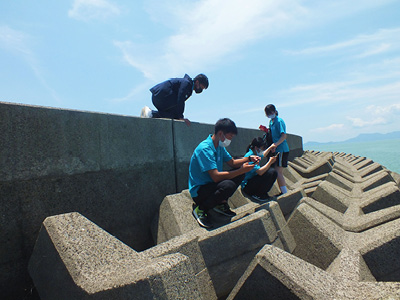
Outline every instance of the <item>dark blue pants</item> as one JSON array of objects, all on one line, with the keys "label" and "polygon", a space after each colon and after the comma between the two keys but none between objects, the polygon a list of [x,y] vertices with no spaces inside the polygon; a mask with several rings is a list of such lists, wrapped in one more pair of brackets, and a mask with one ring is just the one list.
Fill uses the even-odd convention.
[{"label": "dark blue pants", "polygon": [[178,119],[179,112],[178,114],[177,110],[176,100],[175,99],[175,103],[172,103],[170,99],[166,99],[161,97],[155,97],[153,94],[152,99],[153,105],[159,110],[152,110],[152,117],[155,118],[163,118]]},{"label": "dark blue pants", "polygon": [[244,178],[244,174],[229,180],[224,180],[220,182],[216,183],[214,182],[201,186],[198,191],[198,196],[193,199],[197,205],[199,205],[201,210],[207,211],[212,208],[221,203],[228,200],[228,198],[232,196]]},{"label": "dark blue pants", "polygon": [[262,198],[267,196],[269,191],[272,187],[277,178],[277,172],[274,168],[270,168],[262,175],[257,175],[251,178],[247,183],[243,190],[246,194],[250,195],[254,195]]}]

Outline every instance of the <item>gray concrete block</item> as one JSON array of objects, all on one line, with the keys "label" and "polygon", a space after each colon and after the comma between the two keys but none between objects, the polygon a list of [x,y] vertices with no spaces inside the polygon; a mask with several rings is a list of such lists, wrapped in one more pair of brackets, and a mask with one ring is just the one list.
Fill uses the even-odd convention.
[{"label": "gray concrete block", "polygon": [[378,187],[386,183],[393,182],[393,178],[391,177],[387,171],[383,170],[382,171],[375,173],[374,174],[367,177],[366,180],[361,183],[361,189],[365,192]]},{"label": "gray concrete block", "polygon": [[[161,243],[160,235],[168,240],[154,248],[163,247],[162,245],[172,245],[181,236],[197,236],[202,258],[209,273],[218,297],[226,296],[236,283],[254,256],[265,243],[273,244],[292,251],[296,245],[291,234],[279,206],[276,202],[263,205],[254,202],[243,196],[241,192],[237,191],[234,196],[230,198],[229,202],[241,205],[234,209],[237,215],[231,219],[225,217],[225,223],[216,223],[220,226],[208,231],[200,227],[192,215],[193,202],[186,189],[182,193],[166,196],[161,206],[157,222],[158,226],[158,243]],[[192,259],[193,255],[184,251],[180,251],[177,246],[173,251],[179,251],[195,261],[199,259]],[[210,210],[209,214],[214,223],[219,215]],[[192,264],[196,271],[202,268],[196,267]],[[224,276],[220,276],[223,269]],[[150,249],[145,253],[151,253]]]},{"label": "gray concrete block", "polygon": [[324,181],[317,187],[312,196],[316,200],[342,213],[344,213],[347,209],[350,204],[349,199],[351,194],[347,190],[341,189],[335,186],[327,181]]},{"label": "gray concrete block", "polygon": [[229,199],[229,205],[233,208],[238,208],[238,207],[254,202],[249,198],[251,197],[247,196],[242,190],[240,185],[237,190],[235,192]]},{"label": "gray concrete block", "polygon": [[288,221],[289,228],[295,239],[296,247],[292,254],[324,270],[327,269],[339,253],[343,246],[341,242],[341,237],[345,231],[304,202],[299,205]]},{"label": "gray concrete block", "polygon": [[[400,297],[399,282],[362,282],[355,279],[355,277],[342,277],[336,274],[334,275],[320,269],[290,254],[270,245],[265,245],[263,249],[259,252],[237,284],[227,299],[264,299],[267,294],[269,299],[309,299],[332,300],[336,299],[351,300],[378,299],[397,299]],[[347,267],[351,269],[356,269],[358,264],[356,259],[349,253],[347,257],[347,261],[342,262],[343,270]]]},{"label": "gray concrete block", "polygon": [[276,201],[271,201],[265,205],[267,210],[270,212],[271,216],[276,228],[277,228],[277,231],[279,238],[283,245],[283,249],[291,253],[293,252],[296,246],[296,243],[294,238],[287,224],[279,205]]},{"label": "gray concrete block", "polygon": [[370,176],[382,170],[383,170],[383,168],[380,164],[376,163],[373,163],[364,168],[360,169],[360,175],[362,178]]},{"label": "gray concrete block", "polygon": [[396,205],[400,205],[400,191],[394,182],[390,182],[379,186],[368,193],[363,193],[368,197],[360,203],[361,210],[366,214],[383,209],[391,207]]},{"label": "gray concrete block", "polygon": [[134,299],[175,299],[194,298],[201,299],[196,278],[188,257],[179,253],[171,254],[152,259],[140,260],[140,254],[127,246],[76,212],[68,214],[50,217],[45,220],[29,264],[29,271],[39,292],[41,299],[123,299],[127,297]]},{"label": "gray concrete block", "polygon": [[158,215],[155,216],[156,220],[154,221],[158,227],[153,229],[153,237],[158,245],[172,238],[189,232],[195,229],[206,231],[206,229],[200,227],[192,214],[194,203],[192,199],[188,193],[180,193],[171,195],[165,197],[160,207]]},{"label": "gray concrete block", "polygon": [[306,196],[304,191],[301,189],[296,189],[294,190],[289,190],[287,193],[277,197],[276,202],[278,203],[283,214],[286,218],[292,213],[302,198]]},{"label": "gray concrete block", "polygon": [[332,165],[331,167],[330,161],[325,158],[321,158],[313,163],[313,164],[307,167],[303,167],[296,164],[292,162],[289,162],[288,165],[289,165],[298,172],[301,176],[305,178],[309,178],[324,174],[330,172],[332,169]]},{"label": "gray concrete block", "polygon": [[355,181],[344,178],[341,174],[338,174],[338,172],[330,172],[326,179],[326,182],[328,182],[336,186],[341,189],[345,190],[349,192],[352,191],[354,184],[354,182]]},{"label": "gray concrete block", "polygon": [[227,261],[221,260],[219,264],[214,265],[209,268],[209,272],[215,287],[215,289],[219,299],[224,299],[231,291],[239,279],[246,270],[248,266],[255,256],[260,249],[255,249],[250,251],[243,253],[233,259]]},{"label": "gray concrete block", "polygon": [[141,252],[141,259],[151,259],[163,256],[167,254],[179,253],[183,254],[189,258],[196,278],[199,286],[199,291],[202,295],[202,299],[217,299],[212,281],[211,280],[209,273],[203,258],[203,255],[199,246],[198,237],[200,235],[199,230],[194,230],[188,233],[178,236],[145,251]]},{"label": "gray concrete block", "polygon": [[[263,210],[222,227],[208,232],[199,238],[199,243],[203,256],[205,262],[211,278],[214,284],[215,290],[218,297],[226,296],[236,283],[255,255],[265,244],[274,242],[277,237],[277,233],[269,212]],[[223,269],[223,276],[220,275]]]},{"label": "gray concrete block", "polygon": [[358,236],[358,248],[370,271],[377,281],[381,281],[400,282],[400,232],[399,230],[400,218],[371,229]]},{"label": "gray concrete block", "polygon": [[222,227],[204,233],[199,239],[200,247],[207,267],[218,264],[222,260],[230,260],[244,252],[248,251],[248,249],[259,249],[264,245],[273,241],[277,238],[277,231],[269,212],[265,210],[260,211],[255,213]]},{"label": "gray concrete block", "polygon": [[183,254],[191,259],[192,263],[192,267],[195,273],[199,273],[203,271],[206,267],[205,263],[202,256],[198,242],[198,237],[195,231],[187,234],[183,234],[167,241],[159,244],[144,251],[140,252],[140,256],[135,260],[147,260],[155,258],[169,254],[178,253]]},{"label": "gray concrete block", "polygon": [[[335,293],[335,281],[330,276],[326,276],[322,270],[297,258],[282,250],[266,244],[256,256],[227,299],[229,300],[238,299],[264,299],[266,296],[269,299],[332,299]],[[329,297],[322,298],[321,295]]]},{"label": "gray concrete block", "polygon": [[[382,263],[378,269],[378,261],[385,261],[384,256],[392,257],[398,257],[396,252],[400,248],[397,244],[397,234],[393,232],[399,216],[397,200],[398,187],[384,172],[378,171],[373,162],[351,156],[342,156],[347,159],[340,161],[329,174],[330,178],[336,178],[336,182],[347,182],[344,189],[342,184],[335,185],[329,180],[322,181],[318,186],[312,197],[316,199],[304,198],[289,220],[288,223],[297,245],[293,254],[321,268],[333,273],[344,282],[351,280],[357,281],[349,292],[347,298],[351,299],[361,291],[366,298],[373,294],[378,294],[382,286],[369,286],[370,291],[359,281],[369,281],[384,280],[398,281],[398,262],[388,259],[390,267]],[[391,294],[397,283],[383,288],[385,294]],[[362,208],[369,206],[370,211],[365,215]],[[311,159],[307,158],[298,162],[305,164]],[[338,291],[337,295],[343,296],[344,291]],[[319,259],[331,257],[331,259],[324,261]],[[377,252],[382,254],[378,260]],[[375,204],[376,210],[371,209]],[[306,202],[310,207],[305,206]]]},{"label": "gray concrete block", "polygon": [[353,280],[356,281],[367,281],[376,282],[375,277],[371,273],[363,258],[360,253],[356,250],[345,248],[340,253],[337,257],[332,263],[326,271],[334,275],[339,279],[343,281]]},{"label": "gray concrete block", "polygon": [[399,174],[395,172],[389,171],[390,174],[395,182],[400,189],[400,174]]}]

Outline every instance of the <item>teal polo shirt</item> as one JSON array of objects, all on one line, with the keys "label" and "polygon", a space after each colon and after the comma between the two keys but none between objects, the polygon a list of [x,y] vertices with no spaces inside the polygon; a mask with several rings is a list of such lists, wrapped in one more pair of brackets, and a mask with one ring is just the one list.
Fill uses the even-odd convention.
[{"label": "teal polo shirt", "polygon": [[[269,126],[269,127],[271,131],[272,139],[273,143],[277,142],[281,137],[282,133],[286,133],[286,127],[285,123],[282,119],[277,116],[272,120],[270,121]],[[276,152],[281,152],[281,153],[285,152],[289,152],[289,147],[287,142],[286,140],[280,144],[276,149]]]},{"label": "teal polo shirt", "polygon": [[[244,188],[249,180],[255,176],[259,174],[256,173],[256,171],[260,169],[260,164],[256,164],[252,170],[246,173],[245,172],[245,177],[243,180],[241,184],[241,187]],[[249,157],[252,155],[258,155],[255,153],[250,149],[245,155],[244,157]],[[249,164],[254,164],[253,162],[249,162]]]},{"label": "teal polo shirt", "polygon": [[220,172],[223,171],[223,163],[231,160],[232,157],[227,151],[224,147],[217,146],[217,148],[215,148],[210,134],[207,139],[203,141],[198,145],[194,151],[190,161],[189,170],[189,190],[192,197],[193,198],[198,196],[198,189],[203,185],[214,182],[213,181],[208,172],[210,170],[216,169]]}]

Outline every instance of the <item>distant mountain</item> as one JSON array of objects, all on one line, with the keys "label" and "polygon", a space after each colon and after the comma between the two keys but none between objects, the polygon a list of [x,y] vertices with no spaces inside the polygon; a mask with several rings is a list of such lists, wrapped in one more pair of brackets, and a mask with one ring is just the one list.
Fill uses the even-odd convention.
[{"label": "distant mountain", "polygon": [[400,131],[390,132],[392,133],[383,134],[379,133],[361,134],[354,138],[349,139],[344,141],[336,142],[328,142],[324,143],[316,142],[311,141],[304,144],[304,146],[309,147],[317,146],[318,145],[339,144],[347,143],[364,142],[376,141],[383,140],[400,139]]}]

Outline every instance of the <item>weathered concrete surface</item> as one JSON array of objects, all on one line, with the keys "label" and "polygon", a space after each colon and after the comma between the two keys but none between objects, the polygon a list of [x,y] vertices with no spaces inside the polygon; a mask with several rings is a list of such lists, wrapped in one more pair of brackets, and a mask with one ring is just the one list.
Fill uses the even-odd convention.
[{"label": "weathered concrete surface", "polygon": [[[188,128],[183,122],[164,119],[142,119],[135,117],[22,105],[0,102],[0,293],[4,299],[22,299],[31,287],[27,265],[42,222],[46,217],[73,211],[78,211],[137,251],[154,246],[151,234],[151,222],[164,197],[187,188],[187,167],[194,148],[214,130],[214,124],[201,124],[194,122]],[[240,129],[238,137],[234,139],[230,151],[237,156],[243,155],[251,138],[260,135],[260,130]],[[287,135],[292,154],[302,155],[302,137]]]},{"label": "weathered concrete surface", "polygon": [[300,157],[294,158],[292,162],[289,162],[288,167],[284,169],[284,175],[286,180],[287,186],[291,189],[299,188],[303,189],[307,196],[312,196],[317,187],[321,182],[325,180],[329,173],[332,168],[333,163],[333,158],[332,153],[318,153],[318,155],[312,155],[306,152]]},{"label": "weathered concrete surface", "polygon": [[[0,293],[7,299],[24,298],[25,289],[30,289],[29,278],[26,267],[42,222],[48,216],[73,211],[80,212],[137,250],[145,249],[153,245],[150,233],[150,222],[164,196],[175,192],[175,177],[170,175],[174,173],[172,138],[172,121],[164,120],[142,120],[138,118],[6,104],[0,102],[0,139],[2,143],[0,150],[0,226],[1,230],[0,245],[1,261],[0,268],[1,280]],[[142,135],[151,132],[152,140]],[[152,144],[153,139],[159,141],[156,145]],[[159,177],[154,176],[155,168]]]},{"label": "weathered concrete surface", "polygon": [[[328,272],[323,270],[273,246],[266,245],[257,255],[227,299],[229,300],[238,299],[282,299],[280,300],[296,299],[335,300],[333,299],[350,300],[381,299],[400,299],[400,282],[377,282],[366,280],[361,281],[362,277],[357,276],[355,277],[344,273],[356,271],[365,266],[361,259],[353,259],[358,256],[350,251],[341,253],[341,265],[337,267],[343,272],[338,274]],[[367,275],[364,279],[369,279]]]},{"label": "weathered concrete surface", "polygon": [[[400,204],[399,189],[392,173],[366,158],[334,152],[332,168],[325,180],[319,183],[311,197],[304,197],[288,219],[288,226],[297,243],[292,255],[268,244],[257,255],[227,299],[238,299],[259,298],[265,295],[272,299],[400,299]],[[310,155],[320,156],[320,152],[307,152],[303,155],[310,161]],[[305,159],[297,159],[304,163]]]},{"label": "weathered concrete surface", "polygon": [[[295,162],[303,168],[303,178],[294,168],[287,173],[290,178],[301,178],[298,182],[294,181],[287,195],[280,196],[274,201],[261,205],[253,201],[238,189],[228,202],[237,214],[234,218],[222,221],[212,214],[212,218],[218,227],[212,230],[200,228],[191,214],[193,203],[187,190],[165,197],[153,222],[152,229],[154,239],[160,244],[140,253],[132,250],[136,256],[126,256],[129,262],[111,256],[110,265],[116,260],[127,265],[137,264],[138,271],[145,261],[150,266],[153,261],[168,257],[172,262],[168,269],[178,268],[189,281],[196,283],[200,292],[197,296],[202,299],[212,299],[216,297],[233,299],[330,299],[400,299],[400,220],[399,189],[396,174],[365,158],[339,153],[307,152]],[[91,254],[90,265],[84,270],[96,269],[108,261]],[[179,288],[179,279],[171,276],[171,281],[165,281],[174,291]],[[309,183],[316,178],[317,182],[309,196],[305,191]],[[319,161],[318,168],[306,167],[314,160],[313,156]],[[72,241],[81,241],[86,235],[78,233]],[[39,274],[35,281],[40,281],[44,278],[37,268],[32,271]],[[317,174],[321,168],[331,169],[327,174]],[[160,298],[168,299],[171,295],[165,292]],[[113,292],[118,293],[120,284],[116,284]],[[49,249],[42,248],[41,252],[46,256]],[[82,246],[71,252],[80,253]],[[33,255],[32,262],[38,260]],[[64,262],[59,265],[69,265]],[[68,236],[64,240],[71,240]]]},{"label": "weathered concrete surface", "polygon": [[[29,270],[42,299],[187,299],[204,299],[204,295],[211,299],[215,299],[207,272],[201,265],[202,257],[197,255],[197,275],[202,268],[205,273],[203,277],[197,276],[189,257],[180,253],[165,254],[163,250],[159,251],[159,256],[151,256],[145,253],[138,253],[76,212],[47,218],[43,223],[29,266]],[[206,290],[207,294],[201,295],[201,290]]]},{"label": "weathered concrete surface", "polygon": [[[49,217],[44,221],[29,264],[29,271],[39,292],[41,299],[104,299],[108,298],[119,299],[153,299],[214,299],[228,295],[255,255],[266,244],[273,244],[283,248],[295,248],[294,240],[290,233],[279,228],[287,225],[277,203],[264,204],[264,209],[259,208],[257,212],[214,230],[208,231],[197,228],[140,253],[133,250],[79,214],[73,213]],[[266,205],[273,214],[266,210]]]},{"label": "weathered concrete surface", "polygon": [[199,245],[199,235],[198,230],[193,230],[192,232],[176,237],[142,252],[140,254],[149,259],[156,258],[167,254],[180,253],[188,257],[189,257],[194,273],[200,287],[199,291],[203,299],[216,299],[215,291]]},{"label": "weathered concrete surface", "polygon": [[[231,219],[218,216],[210,211],[210,217],[214,224],[221,224],[215,229],[211,230],[200,228],[192,215],[193,203],[188,190],[165,197],[160,207],[159,213],[155,218],[153,225],[153,235],[157,243],[162,243],[183,234],[191,233],[199,236],[199,246],[214,285],[217,296],[222,297],[227,296],[254,256],[265,244],[272,244],[291,252],[296,248],[295,241],[287,225],[279,204],[275,201],[260,205],[243,196],[239,188],[228,202],[243,203],[237,208],[232,207],[237,215]],[[228,219],[225,223],[219,219]]]}]

